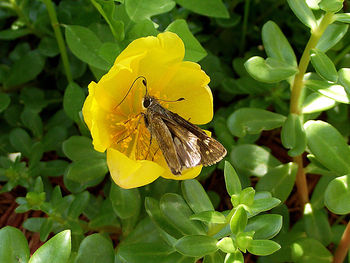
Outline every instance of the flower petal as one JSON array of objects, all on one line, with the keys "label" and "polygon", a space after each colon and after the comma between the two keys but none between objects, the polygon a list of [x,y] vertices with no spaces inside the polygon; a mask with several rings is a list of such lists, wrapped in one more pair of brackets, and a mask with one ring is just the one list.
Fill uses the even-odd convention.
[{"label": "flower petal", "polygon": [[167,84],[161,92],[161,98],[166,98],[170,100],[175,100],[183,97],[185,100],[178,102],[169,103],[167,108],[193,123],[198,124],[204,124],[210,122],[213,116],[213,97],[210,88],[207,86],[210,80],[208,76],[201,69],[198,64],[191,62],[183,62],[176,72],[174,76]]},{"label": "flower petal", "polygon": [[183,180],[192,179],[196,177],[200,174],[202,167],[202,165],[185,170],[181,175],[175,175],[170,172],[170,169],[168,172],[168,170],[163,174],[161,175],[163,178],[177,180]]},{"label": "flower petal", "polygon": [[107,162],[111,176],[115,183],[121,187],[127,189],[138,187],[151,183],[164,173],[164,168],[163,168],[154,162],[143,160],[139,161],[135,161],[127,157],[127,156],[112,148],[108,148],[107,151]]}]

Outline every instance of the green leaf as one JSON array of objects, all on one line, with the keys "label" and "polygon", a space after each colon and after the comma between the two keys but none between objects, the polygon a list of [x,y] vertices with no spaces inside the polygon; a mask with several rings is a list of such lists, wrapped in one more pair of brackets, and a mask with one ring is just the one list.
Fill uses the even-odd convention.
[{"label": "green leaf", "polygon": [[344,103],[346,104],[350,104],[350,95],[346,93],[346,91],[344,87],[340,85],[336,84],[333,84],[325,81],[317,80],[309,80],[305,81],[305,87],[306,87],[321,94],[322,95],[332,99],[338,102]]},{"label": "green leaf", "polygon": [[39,138],[42,136],[43,132],[43,124],[41,119],[38,113],[35,111],[31,109],[26,107],[21,114],[21,120],[25,127],[29,128],[32,132],[35,137]]},{"label": "green leaf", "polygon": [[305,239],[300,239],[295,242],[291,245],[291,250],[293,262],[308,263],[329,263],[331,262],[333,257],[329,250],[325,247],[318,241],[314,239],[310,238],[303,238]]},{"label": "green leaf", "polygon": [[[203,260],[203,263],[222,263],[224,259],[223,258],[223,254],[218,251],[216,252],[205,256]],[[191,263],[193,263],[192,261]]]},{"label": "green leaf", "polygon": [[227,125],[229,129],[232,134],[238,137],[243,137],[247,134],[256,134],[260,133],[264,130],[271,130],[282,126],[286,119],[286,117],[280,114],[274,113],[266,110],[255,108],[240,108],[230,115],[227,121]]},{"label": "green leaf", "polygon": [[350,13],[338,13],[340,14],[335,14],[334,18],[335,18],[336,21],[346,23],[350,23]]},{"label": "green leaf", "polygon": [[301,22],[311,29],[313,29],[317,26],[317,22],[315,17],[312,11],[308,6],[305,0],[288,0],[288,3],[290,7],[294,13],[298,18]]},{"label": "green leaf", "polygon": [[305,127],[308,145],[311,153],[315,155],[318,161],[323,165],[332,171],[334,171],[342,175],[350,173],[350,149],[343,137],[334,127],[327,123],[322,121],[309,121],[303,126]]},{"label": "green leaf", "polygon": [[11,100],[9,95],[5,93],[1,92],[0,93],[0,113],[4,111],[10,104]]},{"label": "green leaf", "polygon": [[262,57],[257,56],[253,56],[246,61],[244,65],[248,73],[255,79],[261,82],[270,83],[274,83],[279,82],[288,78],[295,75],[298,71],[297,67],[285,62],[278,59],[272,58],[268,58],[264,60]]},{"label": "green leaf", "polygon": [[175,194],[171,193],[166,193],[168,194],[163,195],[160,201],[160,208],[162,212],[165,216],[167,220],[177,227],[184,235],[188,235],[205,234],[204,228],[200,223],[196,221],[190,220],[190,216],[193,214],[191,210],[180,195]]},{"label": "green leaf", "polygon": [[15,149],[15,150],[20,152],[23,153],[24,156],[29,157],[31,152],[32,142],[32,140],[28,133],[24,130],[20,128],[15,128],[10,132],[9,137],[10,142]]},{"label": "green leaf", "polygon": [[181,187],[183,196],[189,206],[190,206],[194,213],[199,213],[205,211],[214,211],[214,208],[206,192],[202,186],[197,180],[193,179],[189,180],[186,180],[182,182]]},{"label": "green leaf", "polygon": [[297,63],[296,58],[294,52],[287,39],[284,35],[280,29],[277,24],[272,21],[267,21],[269,22],[265,23],[262,29],[262,39],[267,56],[282,61],[286,62],[286,63],[296,67]]},{"label": "green leaf", "polygon": [[324,195],[325,203],[326,207],[332,212],[336,214],[344,215],[350,213],[350,204],[349,200],[350,196],[350,175],[346,175],[334,179],[330,182],[326,190]]},{"label": "green leaf", "polygon": [[228,161],[225,161],[224,173],[225,181],[226,188],[229,195],[231,196],[235,194],[239,194],[240,193],[242,188],[241,185],[239,178],[236,172],[232,166]]},{"label": "green leaf", "polygon": [[207,54],[206,50],[202,47],[200,43],[193,35],[190,30],[186,21],[182,19],[177,19],[169,25],[166,29],[166,31],[169,31],[175,33],[183,40],[185,47],[185,55],[184,60],[189,61],[197,62],[204,58]]},{"label": "green leaf", "polygon": [[251,242],[253,239],[254,232],[240,232],[236,237],[236,244],[239,249],[240,250],[245,253],[246,253],[247,247],[249,247]]},{"label": "green leaf", "polygon": [[67,133],[67,129],[63,127],[59,126],[57,126],[48,130],[42,141],[43,144],[45,148],[45,151],[50,151],[55,150],[61,147],[62,142],[66,139]]},{"label": "green leaf", "polygon": [[277,166],[281,164],[278,160],[269,153],[266,149],[256,145],[247,144],[243,144],[235,147],[233,149],[230,156],[233,165],[236,169],[239,174],[243,174],[247,176],[259,176],[259,177],[263,176],[272,168]]},{"label": "green leaf", "polygon": [[20,100],[24,102],[22,103],[27,107],[37,112],[39,112],[46,106],[48,102],[47,101],[44,97],[44,93],[43,90],[37,88],[31,87],[26,87],[21,90],[20,96]]},{"label": "green leaf", "polygon": [[[326,190],[328,185],[334,178],[334,176],[321,176],[316,185],[316,186],[313,191],[312,194],[310,202],[312,206],[313,209],[320,209],[324,207],[325,206],[324,202],[324,198]],[[313,173],[311,170],[310,172],[306,172],[309,173]],[[310,165],[306,167],[309,168]]]},{"label": "green leaf", "polygon": [[175,2],[171,0],[156,0],[158,1],[150,0],[145,0],[141,1],[135,0],[129,0],[125,2],[125,5],[126,11],[131,20],[136,21],[134,22],[139,22],[146,19],[150,19],[152,16],[168,12],[174,8],[175,6]]},{"label": "green leaf", "polygon": [[282,202],[278,199],[270,196],[272,195],[268,192],[257,192],[255,196],[255,198],[254,202],[252,206],[250,206],[251,212],[249,212],[248,216],[249,218],[262,212],[264,212],[270,210],[275,207],[279,205]]},{"label": "green leaf", "polygon": [[322,35],[316,46],[317,49],[323,52],[326,52],[340,41],[346,33],[348,29],[349,26],[344,24],[330,24]]},{"label": "green leaf", "polygon": [[146,197],[145,200],[145,208],[147,213],[153,222],[161,229],[170,235],[176,238],[177,239],[183,236],[180,232],[174,225],[169,222],[161,211],[159,206],[159,202],[155,199],[150,197]]},{"label": "green leaf", "polygon": [[243,204],[247,206],[251,206],[253,204],[255,195],[255,191],[254,188],[250,187],[246,187],[248,188],[243,189],[240,193],[238,197],[239,204]]},{"label": "green leaf", "polygon": [[30,254],[28,243],[23,233],[19,229],[9,226],[5,226],[0,231],[0,262],[13,263],[23,262],[24,263],[28,262]]},{"label": "green leaf", "polygon": [[191,215],[190,218],[192,220],[197,220],[208,223],[221,224],[222,224],[226,223],[226,218],[222,213],[215,211],[204,211]]},{"label": "green leaf", "polygon": [[65,34],[67,43],[69,47],[73,54],[81,60],[89,64],[90,65],[102,70],[107,71],[111,65],[109,63],[99,56],[99,50],[102,45],[101,41],[97,37],[94,32],[89,29],[88,28],[76,25],[72,25],[70,26],[66,26]]},{"label": "green leaf", "polygon": [[255,232],[254,237],[254,238],[259,239],[270,239],[277,235],[281,229],[282,227],[282,217],[281,215],[273,214],[262,214],[264,215],[259,215],[249,219],[248,223],[244,231],[246,232],[253,231]]},{"label": "green leaf", "polygon": [[331,59],[323,52],[316,49],[311,49],[310,54],[311,62],[314,67],[316,71],[320,76],[326,80],[333,82],[337,82],[338,78],[337,71]]},{"label": "green leaf", "polygon": [[214,238],[209,236],[199,235],[189,235],[179,239],[175,244],[174,246],[177,251],[182,254],[187,256],[194,257],[202,257],[209,254],[213,253],[218,249],[216,245],[217,241],[218,240]]},{"label": "green leaf", "polygon": [[119,217],[123,219],[126,219],[135,216],[135,217],[139,214],[141,206],[141,199],[139,191],[137,188],[131,189],[124,189],[120,187],[113,183],[112,183],[109,196],[112,203],[113,209],[118,216]]},{"label": "green leaf", "polygon": [[176,0],[176,3],[189,10],[195,13],[211,17],[226,18],[230,18],[229,13],[225,6],[222,2],[221,0]]},{"label": "green leaf", "polygon": [[63,107],[68,117],[69,117],[76,122],[80,121],[79,113],[82,109],[83,104],[85,99],[85,95],[83,91],[79,86],[79,85],[73,82],[69,83],[65,91],[63,101]]},{"label": "green leaf", "polygon": [[103,179],[108,170],[105,159],[84,159],[72,163],[70,164],[66,173],[66,175],[67,179],[68,179],[81,184],[85,184],[91,181]]},{"label": "green leaf", "polygon": [[105,155],[106,154],[95,151],[92,145],[92,140],[89,138],[82,136],[73,136],[63,142],[62,149],[64,153],[67,157],[73,161],[77,161],[87,159],[105,159]]},{"label": "green leaf", "polygon": [[321,9],[327,12],[330,12],[335,13],[341,10],[343,6],[343,1],[345,0],[321,0],[319,4],[318,5],[320,8]]},{"label": "green leaf", "polygon": [[17,86],[32,80],[44,69],[45,59],[41,56],[37,50],[28,52],[13,64],[11,68],[7,78],[5,80],[4,84],[9,87],[13,86]]},{"label": "green leaf", "polygon": [[236,235],[241,232],[244,231],[245,227],[246,227],[248,218],[247,217],[247,213],[242,205],[241,205],[237,207],[230,221],[230,228],[232,233]]},{"label": "green leaf", "polygon": [[54,222],[52,218],[45,218],[45,219],[42,223],[39,230],[40,236],[40,241],[44,242],[45,241],[46,241],[49,235],[53,230],[53,226]]},{"label": "green leaf", "polygon": [[[105,60],[110,64],[112,65],[114,62],[117,56],[119,55],[121,51],[119,45],[115,43],[109,42],[104,42],[100,48],[98,53],[100,57],[101,57]],[[148,21],[148,22],[152,23],[149,21]],[[153,27],[153,24],[152,25]]]},{"label": "green leaf", "polygon": [[32,31],[27,28],[21,28],[19,29],[15,29],[17,30],[11,29],[1,30],[0,33],[0,40],[13,40],[26,35],[30,34],[31,32]]},{"label": "green leaf", "polygon": [[224,263],[244,263],[244,259],[243,255],[241,251],[238,250],[232,253],[230,253],[226,255]]},{"label": "green leaf", "polygon": [[75,219],[79,217],[81,215],[88,204],[90,195],[89,192],[85,191],[84,192],[74,195],[74,199],[71,203],[68,209],[68,217]]},{"label": "green leaf", "polygon": [[281,165],[271,169],[259,180],[256,186],[256,191],[269,191],[275,197],[279,199],[283,202],[287,199],[293,188],[296,176],[297,170],[297,165],[291,162],[290,163]]},{"label": "green leaf", "polygon": [[112,242],[105,237],[100,234],[96,233],[86,237],[81,243],[76,257],[74,263],[93,263],[97,262],[110,263],[114,263],[114,251],[113,247]]},{"label": "green leaf", "polygon": [[287,118],[282,127],[281,133],[281,137],[282,143],[284,147],[289,149],[288,154],[293,157],[297,156],[301,154],[305,151],[306,145],[306,137],[301,118],[296,114],[289,114]]},{"label": "green leaf", "polygon": [[281,246],[277,243],[273,241],[269,240],[252,240],[250,244],[247,249],[251,254],[255,255],[264,256],[272,254],[281,248]]},{"label": "green leaf", "polygon": [[314,238],[319,241],[324,245],[327,246],[331,241],[331,235],[332,237],[331,228],[329,224],[327,212],[322,209],[323,210],[315,210],[310,203],[309,203],[305,205],[304,210],[304,220],[305,230],[307,234],[308,237],[313,238]]},{"label": "green leaf", "polygon": [[32,256],[29,261],[29,263],[48,263],[46,262],[55,263],[67,263],[71,252],[71,234],[70,230],[66,230],[57,234],[44,244],[38,249],[36,251]]},{"label": "green leaf", "polygon": [[116,19],[116,5],[114,1],[91,0],[90,0],[95,7],[100,13],[108,24],[112,33],[116,40],[121,41],[124,39],[124,23],[121,21]]},{"label": "green leaf", "polygon": [[222,251],[225,253],[234,253],[237,249],[237,247],[235,245],[235,241],[230,237],[224,237],[218,242],[217,243],[217,247]]},{"label": "green leaf", "polygon": [[38,51],[43,55],[49,57],[53,57],[59,54],[60,51],[59,50],[57,42],[55,38],[53,37],[43,37],[40,42],[38,47]]},{"label": "green leaf", "polygon": [[332,99],[315,92],[313,92],[307,96],[303,103],[302,112],[304,114],[319,112],[327,110],[334,107],[337,103],[336,101]]},{"label": "green leaf", "polygon": [[339,77],[339,81],[342,86],[346,89],[347,94],[350,94],[350,68],[341,68],[338,73]]}]

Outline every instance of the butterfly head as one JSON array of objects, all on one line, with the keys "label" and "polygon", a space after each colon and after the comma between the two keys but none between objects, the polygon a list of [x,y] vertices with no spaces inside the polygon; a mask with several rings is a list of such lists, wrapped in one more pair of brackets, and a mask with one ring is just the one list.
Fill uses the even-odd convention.
[{"label": "butterfly head", "polygon": [[142,104],[142,106],[146,109],[153,103],[153,99],[151,97],[146,95],[143,99]]}]

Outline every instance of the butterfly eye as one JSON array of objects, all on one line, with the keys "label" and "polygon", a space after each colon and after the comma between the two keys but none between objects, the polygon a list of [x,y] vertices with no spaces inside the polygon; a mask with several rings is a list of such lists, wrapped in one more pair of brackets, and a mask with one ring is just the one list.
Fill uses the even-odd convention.
[{"label": "butterfly eye", "polygon": [[149,107],[151,103],[151,99],[149,98],[144,98],[143,102],[143,106],[144,108],[148,108]]}]

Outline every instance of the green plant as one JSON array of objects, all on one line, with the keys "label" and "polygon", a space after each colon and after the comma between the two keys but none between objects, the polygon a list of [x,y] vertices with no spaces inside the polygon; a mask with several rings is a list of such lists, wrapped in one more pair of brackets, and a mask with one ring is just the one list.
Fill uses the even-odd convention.
[{"label": "green plant", "polygon": [[[15,195],[17,205],[13,216],[24,214],[25,219],[20,228],[26,230],[26,236],[37,233],[44,244],[35,252],[18,228],[4,226],[0,231],[0,262],[75,262],[131,263],[146,262],[216,262],[254,262],[343,262],[349,248],[350,152],[348,142],[350,131],[349,113],[350,73],[349,1],[335,0],[264,0],[175,0],[61,0],[0,0],[0,200]],[[226,161],[203,169],[198,178],[181,182],[160,178],[148,186],[127,190],[115,185],[109,177],[105,154],[95,151],[81,112],[89,83],[100,79],[113,64],[116,57],[135,39],[165,31],[175,32],[183,41],[186,49],[185,60],[198,62],[211,79],[209,85],[214,95],[215,114],[212,122],[204,126],[228,149]],[[9,213],[2,213],[0,222],[4,222]],[[41,217],[32,217],[32,211],[36,211]]]}]

